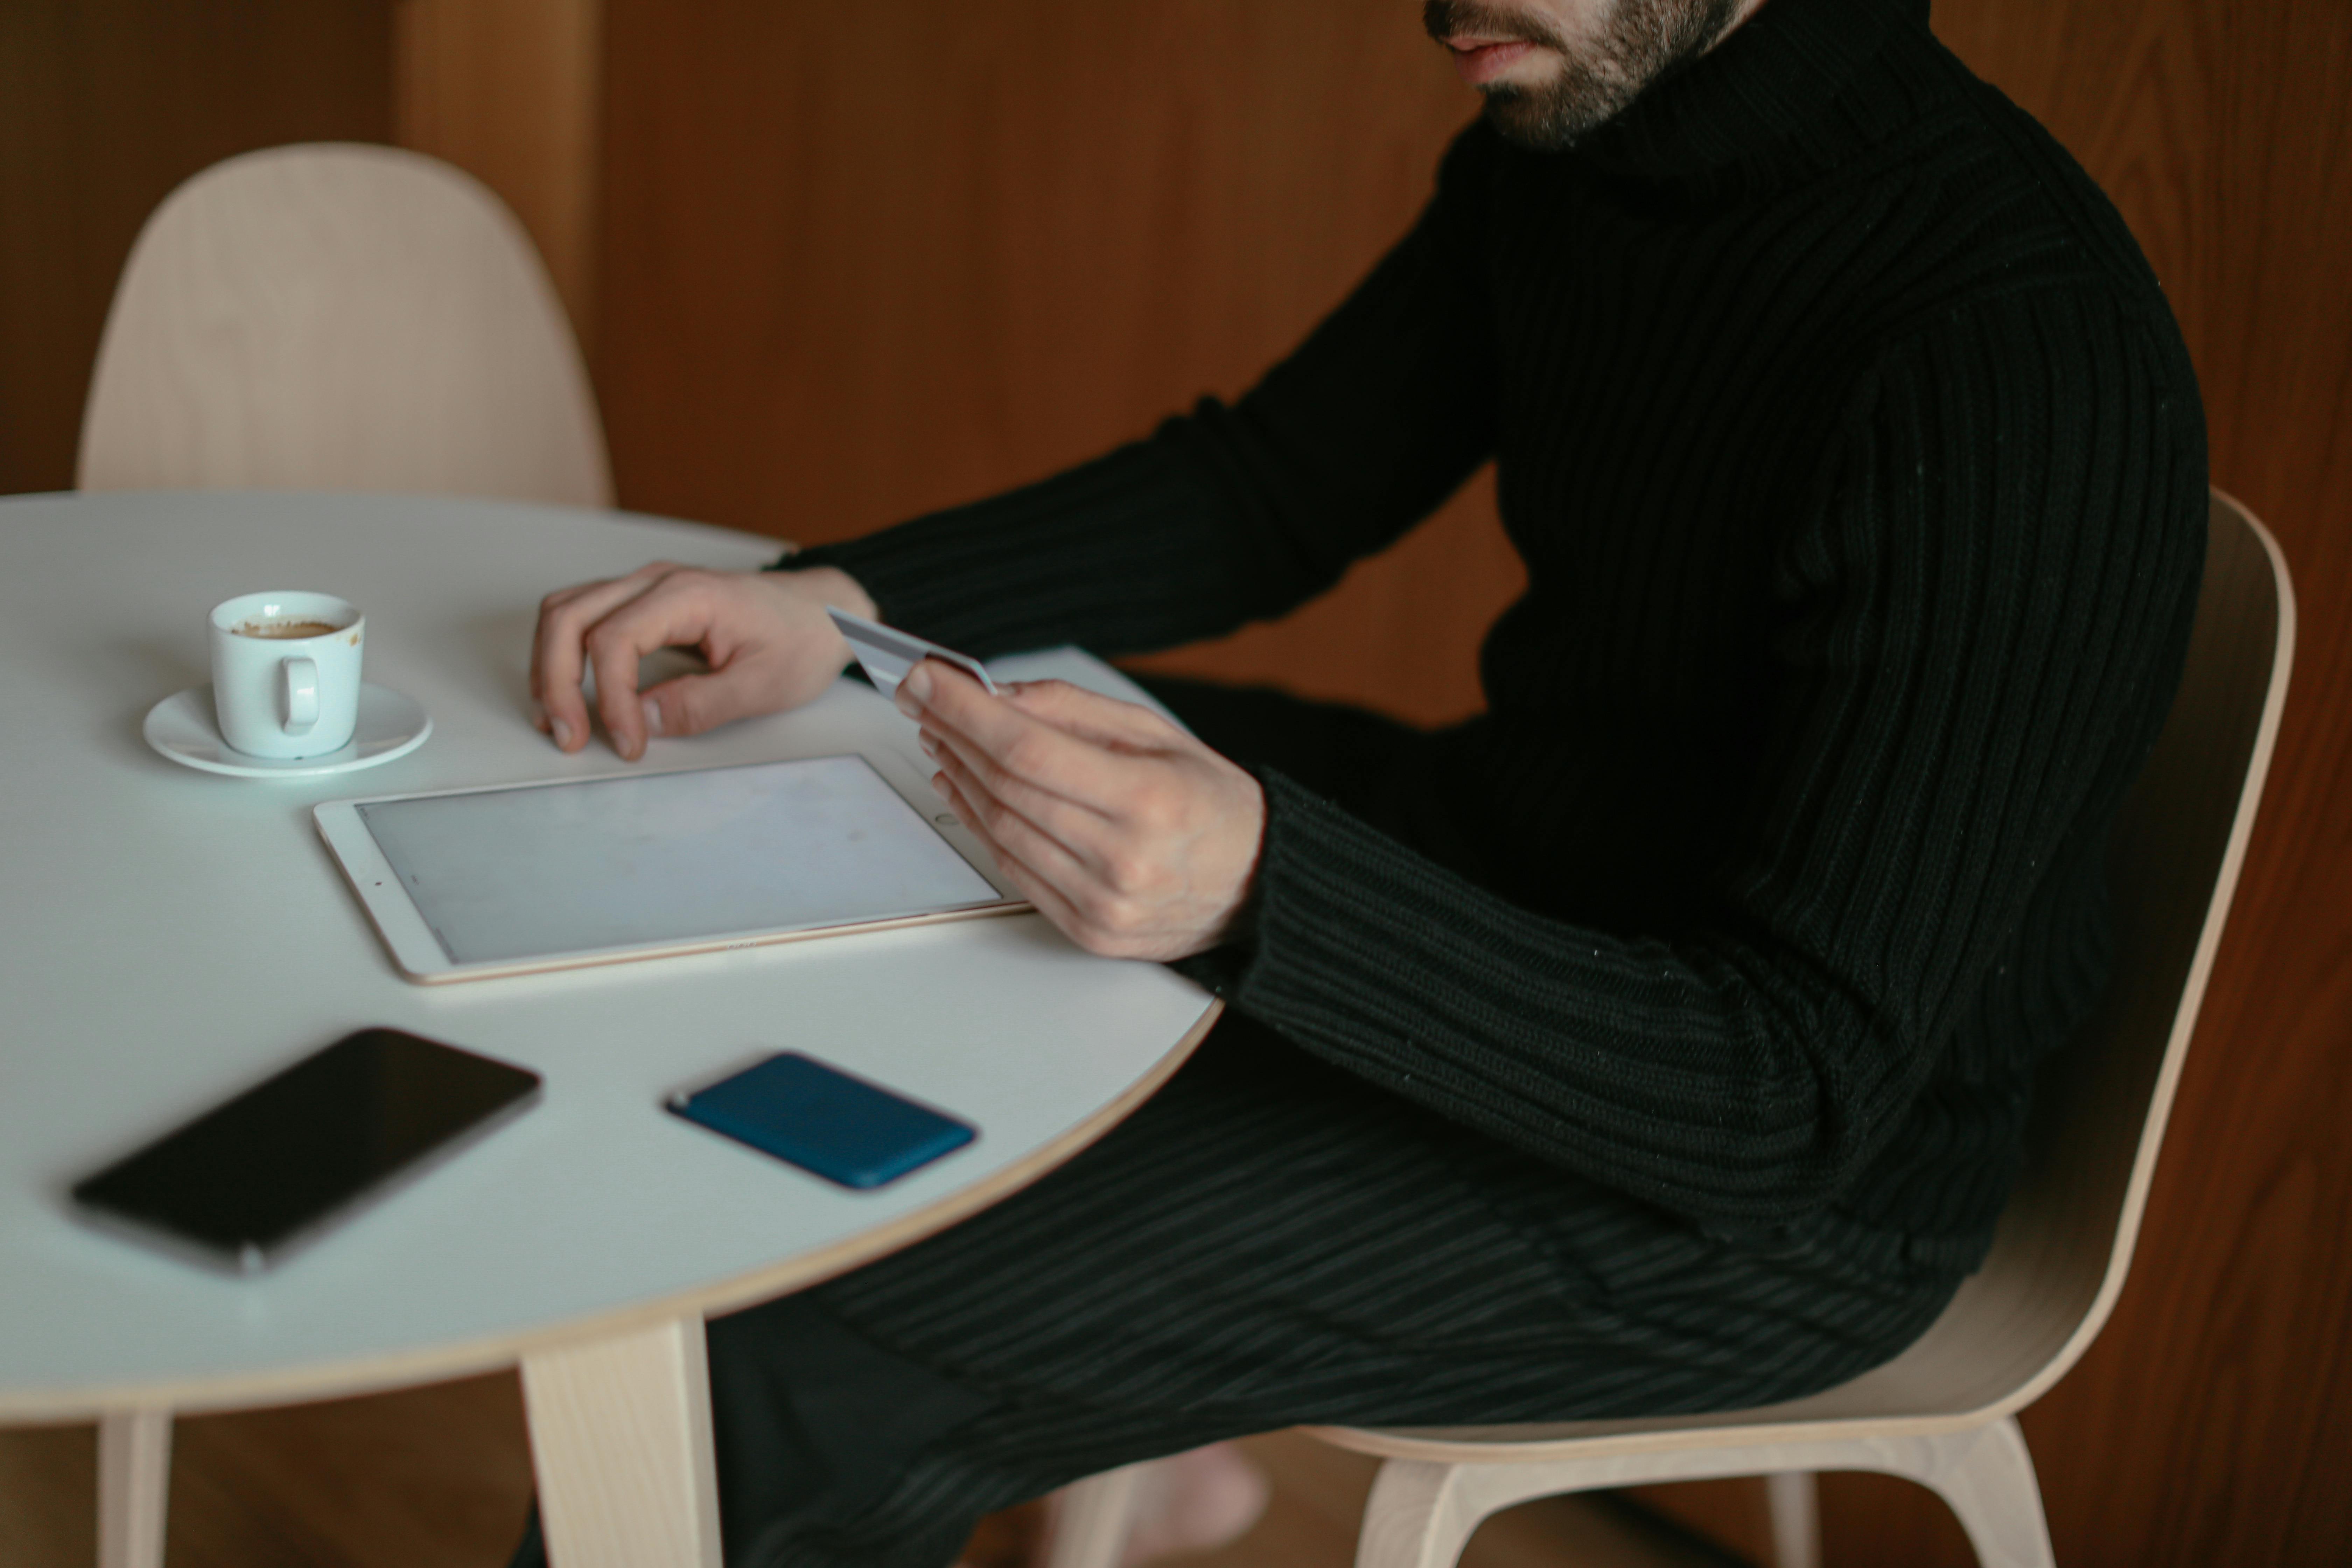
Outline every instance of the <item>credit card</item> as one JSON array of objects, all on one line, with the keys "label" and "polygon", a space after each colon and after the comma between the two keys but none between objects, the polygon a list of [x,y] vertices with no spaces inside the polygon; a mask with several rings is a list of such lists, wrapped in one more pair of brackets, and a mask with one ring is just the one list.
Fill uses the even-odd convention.
[{"label": "credit card", "polygon": [[855,615],[827,605],[827,613],[846,639],[855,657],[877,691],[887,698],[893,697],[901,679],[917,664],[928,658],[939,658],[971,676],[991,695],[999,689],[982,665],[969,656]]}]

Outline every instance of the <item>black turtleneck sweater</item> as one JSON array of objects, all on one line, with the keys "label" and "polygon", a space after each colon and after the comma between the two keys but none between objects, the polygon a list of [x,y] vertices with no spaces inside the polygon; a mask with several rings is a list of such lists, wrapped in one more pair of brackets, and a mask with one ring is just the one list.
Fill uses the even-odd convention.
[{"label": "black turtleneck sweater", "polygon": [[895,623],[982,655],[1070,641],[1109,654],[1166,647],[1286,612],[1415,524],[1488,458],[1530,585],[1484,643],[1485,715],[1430,738],[1416,761],[1340,807],[1270,770],[1252,934],[1226,965],[1228,999],[1305,1048],[1496,1138],[1732,1237],[1823,1229],[1914,1266],[1971,1267],[2014,1173],[2034,1066],[2085,1013],[2107,969],[2103,847],[2120,795],[2150,746],[2175,685],[2200,571],[2206,496],[2202,416],[2191,369],[2158,285],[2109,203],[2047,134],[1937,45],[1912,0],[1770,0],[1748,24],[1568,153],[1523,152],[1477,124],[1454,142],[1421,222],[1298,350],[1232,407],[1209,400],[1145,440],[1036,486],[796,558],[848,570]]}]

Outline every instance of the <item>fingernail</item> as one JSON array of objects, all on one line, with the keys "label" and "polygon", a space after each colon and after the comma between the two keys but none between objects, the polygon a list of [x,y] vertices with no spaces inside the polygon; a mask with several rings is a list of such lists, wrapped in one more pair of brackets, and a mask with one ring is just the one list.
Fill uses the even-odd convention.
[{"label": "fingernail", "polygon": [[925,666],[919,662],[912,668],[902,680],[899,689],[901,694],[911,698],[919,703],[927,702],[933,690],[933,680]]},{"label": "fingernail", "polygon": [[656,700],[646,696],[641,702],[647,735],[657,735],[663,732],[663,721],[660,705]]},{"label": "fingernail", "polygon": [[929,731],[919,731],[919,742],[927,754],[935,757],[939,754],[939,742]]},{"label": "fingernail", "polygon": [[930,784],[935,793],[944,800],[950,796],[950,787],[945,773],[941,773],[932,776]]},{"label": "fingernail", "polygon": [[569,749],[572,742],[572,732],[571,725],[562,719],[553,719],[551,722],[551,735],[559,748]]}]

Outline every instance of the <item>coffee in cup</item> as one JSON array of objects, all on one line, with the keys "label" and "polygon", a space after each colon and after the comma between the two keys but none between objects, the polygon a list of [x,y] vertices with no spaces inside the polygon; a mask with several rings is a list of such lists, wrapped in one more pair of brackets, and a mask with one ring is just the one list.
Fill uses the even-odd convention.
[{"label": "coffee in cup", "polygon": [[215,713],[224,741],[237,752],[273,761],[323,756],[349,745],[355,729],[364,638],[364,619],[356,606],[334,595],[315,592],[282,591],[240,595],[214,607],[209,621]]},{"label": "coffee in cup", "polygon": [[265,621],[248,621],[231,628],[235,635],[268,639],[293,639],[323,636],[342,629],[340,626],[313,619],[282,619]]}]

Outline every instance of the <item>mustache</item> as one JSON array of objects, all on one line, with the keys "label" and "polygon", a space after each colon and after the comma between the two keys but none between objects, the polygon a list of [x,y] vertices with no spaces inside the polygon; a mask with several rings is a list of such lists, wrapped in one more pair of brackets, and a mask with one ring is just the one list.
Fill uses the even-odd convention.
[{"label": "mustache", "polygon": [[1567,41],[1543,18],[1517,14],[1471,0],[1425,0],[1423,14],[1423,26],[1433,39],[1444,45],[1453,37],[1465,35],[1500,41],[1526,42],[1566,52]]}]

